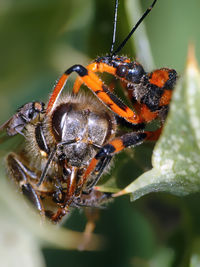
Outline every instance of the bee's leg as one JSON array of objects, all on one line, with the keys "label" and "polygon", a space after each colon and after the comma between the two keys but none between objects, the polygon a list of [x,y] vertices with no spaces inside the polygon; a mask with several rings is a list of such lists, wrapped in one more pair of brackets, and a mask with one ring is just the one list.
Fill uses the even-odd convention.
[{"label": "bee's leg", "polygon": [[68,206],[63,208],[62,207],[57,210],[57,212],[49,214],[51,215],[49,216],[48,216],[53,223],[59,223],[63,217],[67,214],[68,210]]},{"label": "bee's leg", "polygon": [[92,208],[88,207],[90,208],[85,208],[84,210],[87,221],[83,234],[83,238],[81,240],[79,244],[78,249],[82,251],[86,249],[91,240],[93,232],[94,232],[96,225],[97,221],[99,220],[100,210],[96,208]]},{"label": "bee's leg", "polygon": [[81,196],[77,201],[75,204],[76,205],[80,207],[84,207],[84,211],[87,219],[87,221],[83,235],[83,237],[78,247],[79,250],[84,250],[86,249],[92,237],[92,233],[94,232],[96,225],[96,224],[99,219],[100,213],[100,209],[98,208],[104,207],[103,204],[105,204],[111,200],[111,194],[98,191],[99,190],[92,189],[89,193],[85,193],[83,192]]},{"label": "bee's leg", "polygon": [[35,178],[37,177],[36,174],[29,169],[22,163],[17,155],[13,153],[10,153],[7,157],[6,162],[7,160],[7,166],[9,175],[15,182],[19,187],[21,191],[29,200],[40,213],[43,217],[45,214],[44,208],[42,202],[42,201],[39,194],[32,186],[30,182],[30,178],[36,179]]}]

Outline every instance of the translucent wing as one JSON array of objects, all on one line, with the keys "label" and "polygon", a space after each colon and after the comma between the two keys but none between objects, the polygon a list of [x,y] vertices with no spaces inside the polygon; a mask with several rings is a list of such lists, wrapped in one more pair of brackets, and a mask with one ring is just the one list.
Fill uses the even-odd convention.
[{"label": "translucent wing", "polygon": [[1,144],[9,139],[10,137],[7,132],[7,128],[8,128],[10,123],[12,119],[12,117],[0,126],[0,144]]}]

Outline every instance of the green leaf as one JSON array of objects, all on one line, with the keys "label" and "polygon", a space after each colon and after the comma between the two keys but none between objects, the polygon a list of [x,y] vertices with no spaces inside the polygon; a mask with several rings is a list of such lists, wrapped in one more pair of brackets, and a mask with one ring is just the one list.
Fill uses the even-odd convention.
[{"label": "green leaf", "polygon": [[[132,262],[134,267],[161,267],[159,266],[166,267],[171,267],[173,263],[174,257],[174,252],[172,249],[164,247],[163,247],[159,249],[158,250],[155,255],[154,255],[152,259],[148,260],[146,260],[136,257],[138,258],[133,258]],[[194,266],[196,267],[196,265]]]},{"label": "green leaf", "polygon": [[193,247],[192,250],[190,262],[190,267],[196,267],[200,266],[200,241],[199,237],[197,238],[196,238],[192,246]]},{"label": "green leaf", "polygon": [[[1,262],[2,266],[14,266],[18,267],[19,266],[23,267],[27,266],[34,267],[34,266],[41,267],[45,266],[44,260],[39,246],[35,238],[28,232],[24,230],[23,225],[17,225],[15,221],[12,220],[15,219],[7,214],[5,217],[5,211],[2,218],[1,216],[0,225],[1,230],[0,233],[1,237],[0,246],[0,250]],[[2,213],[2,208],[1,211]]]},{"label": "green leaf", "polygon": [[165,267],[169,267],[173,266],[174,255],[174,251],[170,248],[169,248],[163,247],[165,248],[161,248],[157,251],[156,255],[154,255],[153,259],[151,259],[148,266],[151,267],[161,267],[159,266]]},{"label": "green leaf", "polygon": [[125,194],[131,194],[133,201],[148,193],[153,192],[160,192],[162,191],[174,194],[180,196],[200,191],[200,173],[199,169],[200,161],[200,153],[199,149],[200,143],[200,111],[199,107],[200,93],[200,73],[195,61],[190,52],[190,55],[185,74],[179,78],[176,89],[173,96],[173,100],[170,106],[170,113],[166,122],[163,133],[156,146],[153,152],[152,162],[153,168],[149,171],[145,173],[114,196],[119,196]]}]

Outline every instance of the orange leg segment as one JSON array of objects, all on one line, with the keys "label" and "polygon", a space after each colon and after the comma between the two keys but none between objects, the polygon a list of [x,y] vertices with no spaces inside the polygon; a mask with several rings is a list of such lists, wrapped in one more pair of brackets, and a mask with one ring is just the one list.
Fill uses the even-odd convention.
[{"label": "orange leg segment", "polygon": [[151,141],[157,141],[162,131],[162,128],[160,128],[155,131],[151,132],[152,131],[138,132],[133,132],[127,133],[114,139],[107,144],[102,147],[96,155],[91,161],[83,177],[83,180],[86,181],[89,175],[93,172],[95,172],[98,165],[100,161],[105,158],[109,158],[109,160],[117,153],[128,147],[132,146],[133,147],[138,145],[142,143],[146,140]]},{"label": "orange leg segment", "polygon": [[118,115],[126,120],[131,123],[134,124],[142,123],[142,119],[131,109],[127,106],[119,99],[112,93],[110,91],[107,86],[103,84],[103,83],[100,79],[93,71],[89,70],[88,70],[84,67],[80,65],[74,65],[65,72],[61,77],[57,83],[51,96],[47,107],[47,113],[54,109],[56,102],[66,83],[69,76],[72,72],[76,72],[79,76],[79,79],[95,94],[96,94],[99,99],[110,109]]},{"label": "orange leg segment", "polygon": [[107,144],[102,147],[96,155],[91,161],[84,175],[83,179],[86,181],[88,177],[92,172],[96,172],[97,167],[100,162],[104,159],[109,158],[109,160],[117,153],[123,150],[124,148],[132,146],[136,146],[140,144],[145,140],[149,137],[148,136],[146,132],[132,132],[123,135],[119,137],[117,137]]},{"label": "orange leg segment", "polygon": [[48,113],[52,110],[53,110],[57,100],[59,98],[60,94],[62,91],[66,83],[69,76],[64,73],[58,81],[57,84],[56,84],[52,94],[51,93],[50,99],[48,103],[46,112]]},{"label": "orange leg segment", "polygon": [[[116,69],[113,67],[101,62],[95,62],[90,64],[85,68],[89,71],[94,72],[92,73],[99,72],[101,73],[106,72],[112,75],[116,75]],[[80,88],[83,83],[82,79],[79,77],[77,77],[77,79],[75,81],[73,89],[73,93],[76,94],[77,94]]]}]

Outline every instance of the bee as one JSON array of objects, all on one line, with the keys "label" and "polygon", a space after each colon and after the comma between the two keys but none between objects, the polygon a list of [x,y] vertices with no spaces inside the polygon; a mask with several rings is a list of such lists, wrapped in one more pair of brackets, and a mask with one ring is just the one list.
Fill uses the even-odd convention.
[{"label": "bee", "polygon": [[38,115],[42,114],[44,111],[44,106],[45,104],[41,102],[32,102],[25,104],[19,108],[18,109],[14,115],[7,121],[2,125],[0,127],[0,131],[6,130],[8,136],[13,136],[17,134],[19,134],[23,135],[23,131],[25,127],[27,124],[32,122],[36,119]]},{"label": "bee", "polygon": [[[177,72],[172,69],[162,68],[149,73],[136,61],[132,61],[128,58],[117,55],[132,35],[139,25],[152,9],[157,0],[154,0],[152,4],[145,12],[141,18],[128,35],[114,52],[116,25],[116,18],[114,23],[113,40],[109,55],[95,59],[92,63],[85,67],[78,64],[67,69],[57,82],[46,106],[41,102],[31,102],[24,105],[5,123],[0,127],[0,131],[5,130],[9,136],[20,134],[24,136],[24,144],[18,152],[10,152],[6,159],[6,163],[9,177],[16,182],[22,193],[31,201],[42,216],[46,216],[54,222],[59,222],[66,214],[70,207],[100,207],[111,198],[112,194],[98,191],[95,186],[115,155],[128,147],[134,147],[148,140],[157,140],[159,136],[168,111],[173,89],[177,79]],[[106,72],[120,80],[121,84],[133,106],[133,109],[124,104],[114,93],[112,89],[100,79],[96,72],[102,73]],[[78,73],[71,94],[60,96],[72,72]],[[160,127],[155,131],[145,131],[146,124],[156,119],[160,119]],[[128,131],[120,135],[118,131],[120,125],[118,117],[127,124]],[[82,83],[95,94],[91,96],[79,91]],[[115,6],[115,19],[117,12],[118,0]]]}]

